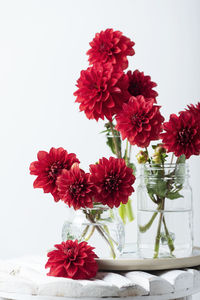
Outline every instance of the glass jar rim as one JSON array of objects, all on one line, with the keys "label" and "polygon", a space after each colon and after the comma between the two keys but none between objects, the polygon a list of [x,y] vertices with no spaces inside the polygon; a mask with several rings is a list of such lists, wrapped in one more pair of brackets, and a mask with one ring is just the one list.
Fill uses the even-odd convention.
[{"label": "glass jar rim", "polygon": [[150,163],[146,163],[141,165],[143,167],[150,167],[148,168],[152,167],[156,169],[157,168],[164,168],[162,167],[166,168],[169,168],[181,166],[188,166],[188,163],[186,162],[182,163],[164,163],[163,165],[161,164]]},{"label": "glass jar rim", "polygon": [[108,205],[104,205],[101,203],[97,203],[96,205],[95,203],[93,207],[82,207],[79,209],[83,211],[87,210],[94,211],[99,209],[100,210],[106,211],[110,209],[111,209]]},{"label": "glass jar rim", "polygon": [[[173,163],[167,163],[163,165],[159,164],[152,164],[146,163],[141,166],[141,172],[140,176],[142,176],[150,178],[155,178],[155,176],[158,176],[162,178],[166,177],[169,178],[169,176],[175,178],[179,177],[183,177],[188,178],[189,176],[189,167],[188,163],[177,163],[179,164]],[[155,172],[159,172],[160,173],[155,173]]]}]

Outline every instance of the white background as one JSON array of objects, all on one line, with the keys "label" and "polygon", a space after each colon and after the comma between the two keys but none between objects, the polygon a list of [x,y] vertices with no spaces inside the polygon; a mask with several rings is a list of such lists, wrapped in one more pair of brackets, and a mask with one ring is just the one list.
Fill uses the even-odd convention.
[{"label": "white background", "polygon": [[[143,0],[97,0],[52,1],[48,0],[21,1],[0,0],[0,143],[0,258],[6,258],[28,254],[40,254],[56,243],[61,241],[60,235],[63,222],[69,215],[66,206],[60,202],[56,204],[51,196],[32,188],[34,177],[29,175],[29,164],[36,159],[36,155],[39,150],[49,150],[52,146],[57,147],[62,146],[70,152],[75,152],[81,161],[83,168],[87,169],[88,165],[95,162],[101,157],[110,155],[103,136],[99,134],[103,127],[103,122],[89,121],[83,113],[79,113],[78,105],[74,103],[73,93],[76,89],[75,84],[81,69],[88,67],[86,52],[95,33],[103,29],[110,28],[120,30],[134,41],[136,54],[129,58],[129,68],[133,70],[137,68],[149,75],[158,83],[159,104],[163,106],[162,111],[167,120],[170,113],[176,113],[181,110],[188,104],[200,101],[200,40],[200,0],[169,0],[165,1]],[[195,244],[200,245],[199,229],[200,225],[200,187],[199,180],[200,158],[194,157],[190,159],[191,183],[194,194],[194,204]],[[132,231],[133,242],[136,238],[135,224]]]}]

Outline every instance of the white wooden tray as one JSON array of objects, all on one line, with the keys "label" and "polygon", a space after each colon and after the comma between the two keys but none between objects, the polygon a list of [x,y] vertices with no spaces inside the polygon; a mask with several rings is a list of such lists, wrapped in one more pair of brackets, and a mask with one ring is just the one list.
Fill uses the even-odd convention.
[{"label": "white wooden tray", "polygon": [[177,258],[173,258],[145,259],[141,259],[136,257],[130,258],[124,257],[116,259],[98,259],[98,263],[99,267],[100,270],[119,271],[131,271],[140,270],[147,271],[160,270],[164,270],[182,268],[187,268],[191,267],[200,266],[200,247],[195,247],[194,246],[192,255],[188,257]]}]

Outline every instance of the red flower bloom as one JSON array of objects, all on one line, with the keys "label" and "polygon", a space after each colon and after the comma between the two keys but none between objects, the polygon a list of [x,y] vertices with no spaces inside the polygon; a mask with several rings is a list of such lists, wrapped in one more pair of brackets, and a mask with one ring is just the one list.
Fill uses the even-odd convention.
[{"label": "red flower bloom", "polygon": [[63,170],[61,175],[59,176],[57,180],[57,184],[59,192],[60,197],[70,208],[72,205],[75,210],[79,209],[81,207],[93,207],[92,196],[93,198],[93,185],[90,181],[90,175],[89,173],[85,173],[84,171],[80,169],[77,163],[75,163],[69,171],[67,170]]},{"label": "red flower bloom", "polygon": [[39,151],[37,155],[38,161],[32,162],[30,166],[30,174],[38,176],[33,184],[34,188],[43,188],[44,193],[51,193],[53,196],[56,202],[60,200],[58,193],[56,182],[57,178],[61,173],[63,169],[69,170],[75,162],[79,163],[79,161],[74,153],[69,153],[62,148],[51,148],[49,153],[45,151]]},{"label": "red flower bloom", "polygon": [[93,64],[97,62],[103,63],[110,62],[113,64],[118,64],[122,69],[126,69],[128,67],[128,63],[127,56],[131,56],[135,54],[133,47],[135,43],[125,36],[119,31],[115,31],[112,29],[107,29],[104,31],[99,32],[101,33],[96,33],[95,37],[90,44],[91,48],[89,49],[87,53],[89,56],[89,64]]},{"label": "red flower bloom", "polygon": [[123,105],[123,109],[116,117],[117,124],[116,128],[121,134],[123,139],[127,138],[132,145],[136,145],[140,147],[147,147],[151,141],[159,139],[159,136],[162,129],[162,123],[164,119],[160,113],[160,106],[154,105],[154,98],[146,99],[142,96],[138,96],[136,97],[131,97],[128,103]]},{"label": "red flower bloom", "polygon": [[192,155],[200,155],[200,129],[199,122],[196,117],[192,112],[188,111],[180,112],[179,116],[171,113],[169,122],[164,122],[164,128],[165,132],[161,134],[162,140],[163,138],[163,143],[166,148],[168,152],[172,152],[178,157],[183,154],[185,155],[187,159]]},{"label": "red flower bloom", "polygon": [[197,119],[197,121],[199,121],[200,123],[200,102],[199,102],[195,105],[192,104],[188,105],[188,109],[185,111],[188,111],[194,114]]},{"label": "red flower bloom", "polygon": [[112,157],[109,158],[109,160],[103,157],[104,158],[100,159],[98,164],[90,165],[91,176],[91,180],[94,184],[96,188],[95,201],[100,202],[104,205],[108,205],[111,208],[115,207],[119,207],[120,203],[126,204],[128,202],[128,198],[134,191],[132,186],[135,180],[135,176],[133,175],[133,171],[131,168],[127,167],[124,160]]},{"label": "red flower bloom", "polygon": [[56,245],[55,246],[56,250],[49,252],[47,256],[49,257],[47,262],[44,268],[51,268],[47,275],[51,276],[78,279],[89,279],[96,276],[98,269],[98,265],[95,259],[97,256],[93,251],[94,248],[90,246],[85,242],[78,243],[78,241],[69,240]]},{"label": "red flower bloom", "polygon": [[105,116],[109,120],[111,120],[113,115],[117,113],[121,108],[123,103],[128,100],[130,96],[127,90],[128,86],[128,79],[126,75],[120,70],[113,67],[111,63],[104,64],[96,64],[92,67],[90,67],[86,70],[81,71],[81,75],[77,82],[78,90],[73,94],[77,97],[76,102],[80,103],[80,111],[84,111],[88,119],[95,119],[97,122],[99,118],[104,119]]},{"label": "red flower bloom", "polygon": [[146,98],[156,98],[158,95],[158,93],[152,89],[157,86],[157,84],[151,81],[151,77],[149,76],[145,76],[144,73],[139,71],[140,70],[136,70],[132,73],[131,71],[126,72],[129,79],[129,86],[128,90],[131,95],[135,97],[141,95],[145,97]]}]

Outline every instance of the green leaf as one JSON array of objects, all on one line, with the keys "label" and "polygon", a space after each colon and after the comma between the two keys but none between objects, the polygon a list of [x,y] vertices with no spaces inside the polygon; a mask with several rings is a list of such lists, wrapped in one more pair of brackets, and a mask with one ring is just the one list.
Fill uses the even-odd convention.
[{"label": "green leaf", "polygon": [[[117,154],[116,151],[114,142],[114,138],[112,136],[108,135],[107,134],[107,139],[106,143],[110,148],[112,152],[112,153],[116,155]],[[119,151],[121,151],[121,140],[120,136],[116,134],[115,137],[115,138],[117,145]]]},{"label": "green leaf", "polygon": [[185,163],[186,159],[185,155],[184,154],[180,156],[179,156],[177,160],[178,165],[180,163]]},{"label": "green leaf", "polygon": [[163,164],[164,164],[168,156],[166,153],[161,153],[161,160]]},{"label": "green leaf", "polygon": [[119,214],[124,224],[126,224],[126,212],[125,211],[126,209],[124,204],[121,204],[119,208],[118,209]]},{"label": "green leaf", "polygon": [[107,135],[107,139],[106,143],[109,147],[111,149],[112,153],[116,155],[115,146],[113,140],[113,138],[108,136]]},{"label": "green leaf", "polygon": [[167,182],[165,181],[161,178],[162,179],[157,179],[153,186],[154,188],[154,193],[160,198],[164,198],[166,196],[167,190]]},{"label": "green leaf", "polygon": [[146,225],[142,226],[139,226],[139,231],[142,233],[146,232],[151,226],[153,223],[158,213],[159,212],[154,212],[154,213],[151,218]]},{"label": "green leaf", "polygon": [[133,172],[133,175],[137,174],[136,173],[136,165],[134,163],[130,163],[129,161],[128,166],[128,167],[132,168]]},{"label": "green leaf", "polygon": [[178,184],[183,185],[185,180],[186,167],[185,164],[185,155],[181,155],[177,160],[177,163],[175,169],[175,178],[176,184]]},{"label": "green leaf", "polygon": [[134,219],[134,218],[131,202],[132,200],[129,198],[128,202],[126,204],[122,204],[122,202],[120,206],[118,209],[119,214],[124,224],[126,224],[126,221],[132,222]]},{"label": "green leaf", "polygon": [[[106,133],[106,143],[110,149],[111,149],[112,153],[116,155],[117,154],[116,151],[113,137],[110,125],[110,123],[107,123],[103,126],[105,126],[105,130],[104,130],[99,133]],[[120,133],[115,129],[113,129],[115,138],[117,145],[119,151],[121,151],[121,140]]]},{"label": "green leaf", "polygon": [[121,152],[121,139],[120,135],[118,131],[114,130],[114,131],[116,135],[116,140],[119,151]]},{"label": "green leaf", "polygon": [[179,198],[183,198],[183,197],[178,191],[174,192],[171,192],[169,191],[166,196],[166,198],[170,199],[171,200],[178,199]]},{"label": "green leaf", "polygon": [[107,129],[102,131],[101,130],[100,134],[105,133],[107,133],[108,130]]},{"label": "green leaf", "polygon": [[153,188],[148,184],[146,185],[149,196],[154,203],[157,203],[157,201],[154,195],[155,195],[155,192]]},{"label": "green leaf", "polygon": [[151,175],[151,182],[146,182],[146,185],[148,193],[151,199],[154,203],[158,204],[162,201],[161,200],[165,198],[168,190],[167,182],[163,180],[164,179],[156,176],[153,178]]},{"label": "green leaf", "polygon": [[155,150],[157,147],[157,145],[152,145],[152,149]]},{"label": "green leaf", "polygon": [[126,217],[128,218],[129,222],[131,222],[135,219],[134,218],[132,207],[132,203],[131,205],[132,199],[129,198],[128,202],[125,206],[126,210]]}]

